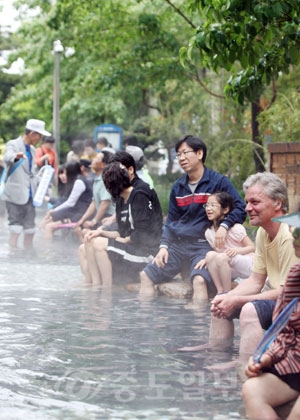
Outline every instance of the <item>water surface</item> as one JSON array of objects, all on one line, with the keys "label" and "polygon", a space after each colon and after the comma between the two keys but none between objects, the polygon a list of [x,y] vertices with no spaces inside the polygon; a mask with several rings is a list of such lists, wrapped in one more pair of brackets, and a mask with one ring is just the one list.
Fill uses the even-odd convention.
[{"label": "water surface", "polygon": [[28,420],[67,419],[161,419],[244,419],[241,391],[241,380],[236,370],[218,372],[207,369],[210,365],[231,360],[236,356],[238,344],[237,337],[232,352],[205,351],[194,353],[179,353],[176,348],[186,345],[194,345],[207,342],[210,316],[208,304],[196,311],[186,309],[187,300],[160,296],[151,302],[141,302],[136,293],[127,291],[124,287],[125,279],[116,279],[112,292],[81,287],[81,275],[76,255],[77,245],[71,235],[58,237],[49,245],[45,244],[41,236],[37,234],[35,254],[21,252],[14,255],[10,254],[7,245],[6,220],[1,228],[0,262],[0,418],[7,420],[24,418]]}]

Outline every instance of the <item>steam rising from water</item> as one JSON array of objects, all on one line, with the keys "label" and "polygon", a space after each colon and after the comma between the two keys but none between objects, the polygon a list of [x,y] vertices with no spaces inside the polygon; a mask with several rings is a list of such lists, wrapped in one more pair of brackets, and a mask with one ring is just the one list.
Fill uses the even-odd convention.
[{"label": "steam rising from water", "polygon": [[41,237],[37,235],[35,252],[10,254],[7,247],[7,237],[5,229],[1,231],[0,264],[0,419],[26,418],[26,420],[70,419],[156,419],[227,419],[242,418],[241,381],[236,371],[214,372],[208,370],[207,365],[232,360],[232,353],[220,352],[178,353],[177,348],[186,345],[195,345],[207,341],[210,317],[208,305],[204,305],[198,312],[185,310],[186,301],[162,297],[146,303],[140,302],[136,294],[127,292],[120,278],[111,291],[80,287],[81,275],[77,259],[77,244],[70,239],[57,238],[52,244],[46,246]]}]

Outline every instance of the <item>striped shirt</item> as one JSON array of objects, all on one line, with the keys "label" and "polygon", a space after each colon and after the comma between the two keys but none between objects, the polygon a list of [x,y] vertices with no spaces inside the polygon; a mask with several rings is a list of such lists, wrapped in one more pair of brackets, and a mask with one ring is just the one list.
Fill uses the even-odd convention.
[{"label": "striped shirt", "polygon": [[[297,308],[291,316],[288,323],[277,336],[275,340],[266,352],[268,354],[272,356],[274,366],[279,374],[282,375],[300,373],[300,302],[298,302]],[[295,297],[300,297],[300,263],[299,263],[292,266],[289,273],[281,294],[278,298],[273,313],[273,321],[277,318],[286,305]]]}]

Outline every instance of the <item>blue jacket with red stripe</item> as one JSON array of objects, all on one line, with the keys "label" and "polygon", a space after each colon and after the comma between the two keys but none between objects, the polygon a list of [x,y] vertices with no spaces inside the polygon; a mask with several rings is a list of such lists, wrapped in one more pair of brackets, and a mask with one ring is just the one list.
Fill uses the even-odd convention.
[{"label": "blue jacket with red stripe", "polygon": [[226,176],[225,176],[204,166],[204,173],[193,194],[188,184],[189,180],[187,174],[180,177],[173,185],[170,195],[169,207],[166,221],[161,241],[161,245],[171,245],[174,241],[182,239],[184,240],[205,239],[205,231],[208,226],[208,219],[203,205],[211,194],[218,191],[223,191],[227,192],[233,197],[234,203],[234,209],[223,219],[222,224],[226,224],[228,229],[236,223],[243,224],[246,217],[245,204],[237,191]]}]

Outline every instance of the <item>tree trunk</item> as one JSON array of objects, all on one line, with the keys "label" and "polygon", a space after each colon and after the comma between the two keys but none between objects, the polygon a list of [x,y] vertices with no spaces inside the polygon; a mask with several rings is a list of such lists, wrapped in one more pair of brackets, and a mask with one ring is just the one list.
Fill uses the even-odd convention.
[{"label": "tree trunk", "polygon": [[168,144],[167,148],[168,154],[168,163],[166,172],[167,174],[171,174],[173,169],[173,160],[172,153],[172,149]]},{"label": "tree trunk", "polygon": [[258,97],[255,102],[254,101],[251,105],[252,123],[251,121],[252,129],[253,152],[256,171],[261,172],[265,171],[265,157],[263,145],[261,135],[260,137],[259,124],[257,118],[261,111],[260,102],[260,98]]}]

